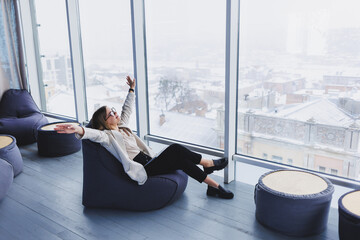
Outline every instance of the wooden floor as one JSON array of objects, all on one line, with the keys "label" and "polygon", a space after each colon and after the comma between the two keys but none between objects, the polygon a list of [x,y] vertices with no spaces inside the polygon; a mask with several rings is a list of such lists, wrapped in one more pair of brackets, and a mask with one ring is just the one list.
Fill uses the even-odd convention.
[{"label": "wooden floor", "polygon": [[[253,198],[254,187],[240,182],[235,182],[225,186],[235,192],[235,198],[231,200],[224,200],[206,197],[206,186],[190,179],[188,186],[181,198],[172,204],[160,210],[147,212],[131,212],[116,210],[86,209],[81,205],[82,181],[82,151],[68,156],[56,158],[44,158],[38,156],[36,144],[21,147],[21,151],[24,161],[24,170],[19,176],[15,178],[6,197],[0,204],[0,239],[21,239],[32,240],[69,239],[73,240],[82,239],[179,239],[224,239],[228,240],[235,239],[239,240],[254,239],[293,239],[266,229],[257,223],[254,215],[255,209]],[[336,209],[331,209],[327,230],[322,234],[308,238],[300,239],[338,239],[337,226],[338,217]],[[221,181],[220,177],[214,176],[216,180]]]}]

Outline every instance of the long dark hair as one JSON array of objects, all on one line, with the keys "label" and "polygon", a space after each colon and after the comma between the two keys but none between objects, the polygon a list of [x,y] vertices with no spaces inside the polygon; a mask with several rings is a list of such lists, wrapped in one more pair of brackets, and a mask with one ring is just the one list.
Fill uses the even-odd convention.
[{"label": "long dark hair", "polygon": [[95,111],[92,117],[91,123],[92,127],[93,128],[101,130],[109,129],[107,126],[105,119],[106,117],[106,106],[103,106],[101,107]]}]

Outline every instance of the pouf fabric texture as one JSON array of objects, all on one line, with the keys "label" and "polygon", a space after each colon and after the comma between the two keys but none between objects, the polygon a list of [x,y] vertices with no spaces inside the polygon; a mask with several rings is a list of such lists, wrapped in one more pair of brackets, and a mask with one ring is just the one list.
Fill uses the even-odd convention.
[{"label": "pouf fabric texture", "polygon": [[[331,182],[327,179],[314,174],[302,171],[292,170],[278,170],[266,173],[260,177],[258,183],[255,188],[256,219],[263,225],[273,230],[277,231],[286,235],[300,237],[309,236],[321,233],[325,230],[327,224],[330,205],[334,188]],[[294,181],[303,174],[312,174],[308,176],[316,179],[323,184],[321,191],[303,194],[296,194],[297,190],[304,188],[311,188],[311,182],[305,186],[301,186],[304,181],[298,181],[289,188],[292,188],[291,193],[274,190],[264,183],[264,179],[272,174],[282,173],[284,171],[288,171],[286,174],[294,175]],[[278,182],[281,184],[289,184],[289,179],[282,179]],[[307,177],[305,175],[301,177]]]},{"label": "pouf fabric texture", "polygon": [[15,137],[18,145],[23,145],[30,144],[36,142],[37,128],[42,125],[48,123],[48,121],[44,115],[40,111],[28,91],[24,90],[13,89],[9,89],[4,93],[0,102],[0,134],[7,134],[11,135]]},{"label": "pouf fabric texture", "polygon": [[73,124],[80,125],[76,122],[53,122],[55,123],[46,124],[39,127],[37,132],[38,132],[37,142],[38,150],[38,154],[42,156],[51,157],[62,156],[74,153],[81,149],[81,141],[75,137],[75,134],[64,134],[58,133],[52,129],[58,124]]},{"label": "pouf fabric texture", "polygon": [[341,196],[338,202],[339,222],[339,240],[360,240],[360,190],[356,190],[345,194]]},{"label": "pouf fabric texture", "polygon": [[13,181],[14,176],[13,172],[13,168],[11,164],[10,164],[6,161],[0,158],[0,201],[5,197],[8,190]]},{"label": "pouf fabric texture", "polygon": [[159,209],[171,203],[180,197],[187,185],[188,177],[183,171],[178,170],[171,173],[148,177],[148,179],[143,186],[134,181],[125,173],[122,165],[114,156],[98,143],[93,142],[89,140],[82,140],[83,160],[83,197],[82,201],[84,206],[88,207],[103,208],[112,208],[135,211],[146,211]]},{"label": "pouf fabric texture", "polygon": [[[8,135],[0,135],[0,152],[0,158],[6,161],[10,164],[11,164],[13,168],[14,176],[16,176],[22,172],[23,168],[23,160],[20,152],[18,147],[16,143],[17,143],[16,139],[12,136]],[[4,143],[4,141],[8,142],[4,144],[1,144],[2,143]]]}]

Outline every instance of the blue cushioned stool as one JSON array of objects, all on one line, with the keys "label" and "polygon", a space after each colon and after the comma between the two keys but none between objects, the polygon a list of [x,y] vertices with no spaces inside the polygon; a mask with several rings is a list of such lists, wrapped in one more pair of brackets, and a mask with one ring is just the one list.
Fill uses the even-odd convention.
[{"label": "blue cushioned stool", "polygon": [[46,124],[39,127],[38,130],[37,142],[38,150],[38,154],[42,156],[51,157],[62,156],[74,153],[81,149],[81,141],[75,137],[75,134],[63,134],[57,133],[54,129],[57,124],[64,124],[64,123],[68,124],[81,125],[76,122],[56,122],[54,123]]},{"label": "blue cushioned stool", "polygon": [[10,164],[6,161],[2,159],[0,159],[0,201],[4,198],[9,188],[13,181],[14,174],[12,165]]},{"label": "blue cushioned stool", "polygon": [[0,158],[6,161],[10,164],[11,164],[13,168],[14,176],[16,176],[22,172],[23,168],[23,160],[20,152],[18,147],[16,143],[17,143],[16,139],[12,136],[8,135],[0,135]]},{"label": "blue cushioned stool", "polygon": [[291,170],[279,170],[269,172],[261,176],[258,183],[255,188],[256,219],[263,225],[269,228],[290,236],[300,237],[313,235],[321,233],[326,228],[331,200],[334,189],[332,183],[328,180],[315,174],[303,171]]},{"label": "blue cushioned stool", "polygon": [[360,240],[360,190],[356,190],[345,194],[341,196],[338,202],[339,222],[339,236],[340,240]]}]

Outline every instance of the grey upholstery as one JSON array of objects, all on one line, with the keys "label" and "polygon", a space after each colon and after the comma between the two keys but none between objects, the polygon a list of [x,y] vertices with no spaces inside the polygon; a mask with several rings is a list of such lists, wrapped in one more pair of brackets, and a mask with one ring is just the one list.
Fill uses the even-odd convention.
[{"label": "grey upholstery", "polygon": [[13,181],[14,174],[13,173],[13,168],[11,164],[10,164],[6,161],[2,159],[0,159],[0,201],[5,197],[8,190]]},{"label": "grey upholstery", "polygon": [[8,163],[12,165],[15,177],[22,172],[23,168],[23,160],[21,154],[17,145],[17,141],[16,140],[13,136],[7,135],[0,135],[0,136],[4,136],[12,138],[13,141],[7,146],[0,148],[0,158],[7,161]]},{"label": "grey upholstery", "polygon": [[341,196],[338,202],[339,222],[338,229],[339,227],[339,240],[360,240],[360,190],[355,190],[344,194]]}]

